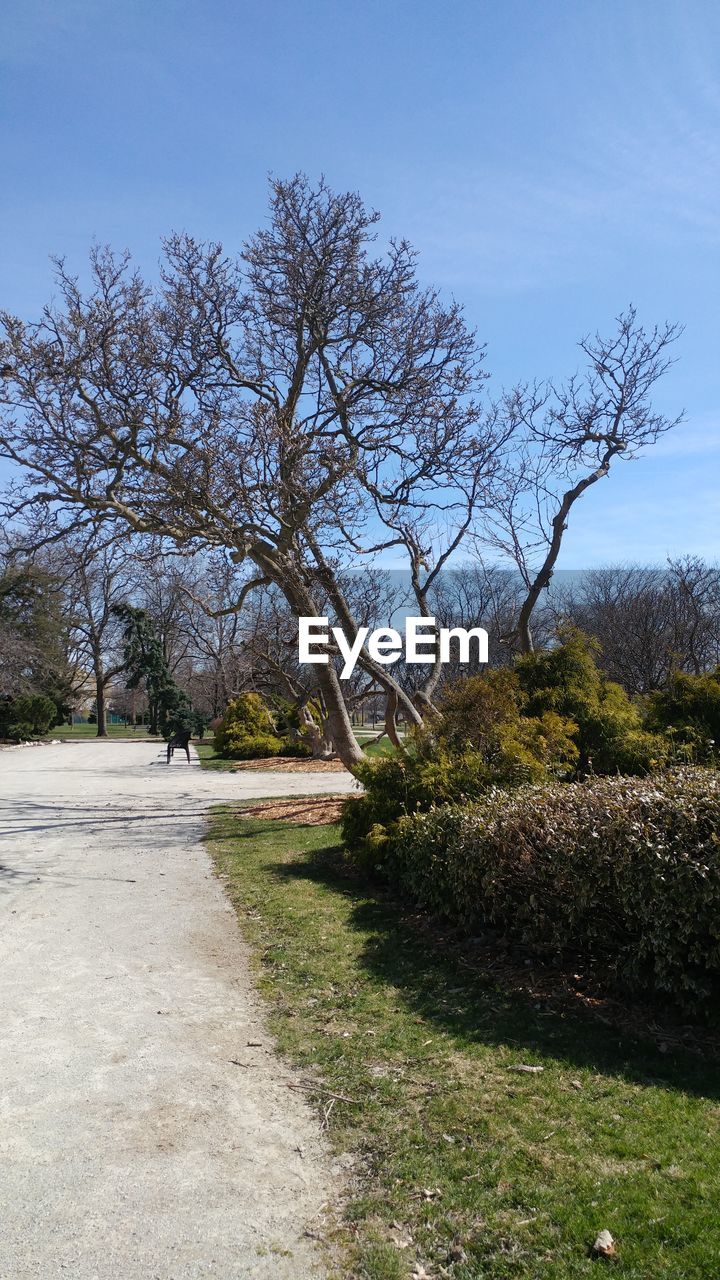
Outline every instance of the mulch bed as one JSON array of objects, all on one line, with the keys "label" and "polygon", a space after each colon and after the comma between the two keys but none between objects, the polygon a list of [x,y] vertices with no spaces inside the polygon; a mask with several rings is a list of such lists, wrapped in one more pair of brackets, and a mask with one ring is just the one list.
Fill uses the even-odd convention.
[{"label": "mulch bed", "polygon": [[300,825],[322,825],[339,821],[345,796],[322,796],[289,799],[267,802],[238,810],[237,816],[243,818],[251,817],[269,820],[281,820]]},{"label": "mulch bed", "polygon": [[310,758],[300,759],[292,757],[271,757],[248,760],[238,761],[233,762],[232,768],[238,770],[258,770],[289,773],[346,772],[345,767],[340,760],[319,760]]}]

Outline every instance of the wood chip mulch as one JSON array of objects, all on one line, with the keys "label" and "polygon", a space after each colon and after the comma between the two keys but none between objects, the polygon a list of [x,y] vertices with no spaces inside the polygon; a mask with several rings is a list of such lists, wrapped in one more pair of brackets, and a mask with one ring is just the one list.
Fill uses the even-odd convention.
[{"label": "wood chip mulch", "polygon": [[268,820],[282,820],[301,825],[320,825],[339,822],[345,796],[322,796],[320,797],[305,797],[267,802],[238,810],[238,816],[243,818],[252,817]]},{"label": "wood chip mulch", "polygon": [[237,770],[257,770],[292,773],[345,772],[345,767],[340,760],[319,760],[308,758],[278,757],[271,757],[233,762],[233,768]]}]

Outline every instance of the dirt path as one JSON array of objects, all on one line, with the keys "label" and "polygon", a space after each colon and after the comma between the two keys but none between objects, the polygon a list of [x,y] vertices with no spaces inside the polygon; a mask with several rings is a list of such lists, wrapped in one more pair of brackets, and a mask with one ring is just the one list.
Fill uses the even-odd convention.
[{"label": "dirt path", "polygon": [[333,1190],[336,1171],[324,1151],[314,1117],[287,1083],[292,1073],[272,1052],[232,911],[214,878],[201,839],[207,805],[230,798],[335,792],[352,786],[347,775],[223,775],[177,759],[166,768],[155,744],[105,742],[0,752],[0,1264],[2,1280],[175,1280],[318,1276],[323,1273],[307,1234]]}]

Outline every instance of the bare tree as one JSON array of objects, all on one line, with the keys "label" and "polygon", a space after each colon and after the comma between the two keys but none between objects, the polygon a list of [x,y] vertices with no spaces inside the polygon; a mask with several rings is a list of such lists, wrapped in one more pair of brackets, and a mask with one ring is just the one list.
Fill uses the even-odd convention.
[{"label": "bare tree", "polygon": [[73,643],[80,662],[91,669],[94,682],[97,737],[107,737],[107,698],[109,689],[124,667],[121,628],[113,608],[126,598],[132,587],[134,563],[133,548],[123,539],[106,533],[100,536],[69,535],[56,545],[56,556],[66,576],[69,596],[73,604],[72,623]]},{"label": "bare tree", "polygon": [[609,676],[632,694],[645,694],[665,687],[673,671],[680,670],[695,674],[716,668],[720,655],[720,570],[694,557],[685,557],[662,567],[623,565],[592,570],[579,576],[571,589],[557,600],[558,618],[569,620],[599,641],[602,666]]},{"label": "bare tree", "polygon": [[658,567],[630,566],[605,567],[582,574],[558,601],[558,620],[569,621],[599,641],[601,663],[608,676],[633,694],[644,694],[663,686],[673,665],[676,639],[673,623],[673,603],[668,574]]},{"label": "bare tree", "polygon": [[106,700],[110,685],[123,669],[121,629],[113,610],[115,605],[126,599],[133,586],[138,552],[137,543],[107,526],[100,532],[92,527],[74,532],[61,526],[40,527],[31,523],[13,531],[11,538],[14,557],[20,556],[52,576],[62,594],[62,626],[67,635],[67,650],[75,674],[74,683],[78,691],[91,677],[95,693],[98,737],[107,737]]},{"label": "bare tree", "polygon": [[[182,583],[186,604],[184,624],[189,639],[193,662],[192,687],[197,690],[211,717],[217,717],[222,713],[231,697],[251,686],[246,649],[253,597],[249,598],[245,609],[238,611],[236,605],[246,574],[224,554],[202,555],[186,565]],[[261,595],[263,588],[257,588],[254,595]],[[193,694],[193,702],[197,702],[197,693]]]},{"label": "bare tree", "polygon": [[[301,725],[312,745],[314,755],[322,759],[332,753],[333,745],[327,710],[319,683],[316,668],[301,665],[298,660],[298,620],[279,591],[272,586],[254,590],[246,604],[240,647],[240,662],[237,674],[243,687],[288,700],[294,705]],[[357,624],[371,628],[388,623],[407,600],[407,585],[398,580],[398,575],[372,569],[366,572],[343,575],[342,589]],[[360,669],[343,685],[344,704],[351,716],[368,697],[382,692],[374,678]],[[385,727],[373,741],[386,735],[398,742],[391,698],[385,695],[386,708]],[[321,608],[332,611],[329,602],[321,599]],[[396,670],[395,677],[404,687],[402,672]]]},{"label": "bare tree", "polygon": [[[508,665],[514,658],[515,648],[508,638],[512,631],[523,596],[523,583],[517,570],[484,565],[475,561],[447,570],[437,580],[431,598],[433,611],[440,626],[469,628],[483,626],[489,633],[489,664],[494,667]],[[443,671],[443,680],[456,678],[460,673],[459,663],[453,659]],[[478,667],[474,666],[471,658],[471,665],[464,667],[464,674],[477,674]]]},{"label": "bare tree", "polygon": [[513,428],[518,451],[507,472],[504,485],[490,523],[490,541],[517,565],[526,589],[513,633],[522,653],[533,650],[531,622],[538,601],[551,582],[573,506],[591,487],[608,475],[615,460],[633,458],[682,420],[667,418],[653,410],[650,397],[652,389],[672,363],[668,350],[681,332],[680,326],[667,324],[647,332],[638,324],[634,307],[618,318],[616,333],[609,338],[586,338],[579,344],[589,363],[585,375],[572,377],[565,385],[521,386],[505,398],[502,411]]},{"label": "bare tree", "polygon": [[720,567],[717,563],[709,564],[695,555],[669,559],[668,568],[673,588],[675,635],[675,651],[681,658],[681,668],[695,675],[720,665]]},{"label": "bare tree", "polygon": [[[74,523],[120,519],[134,532],[171,540],[185,552],[223,550],[244,572],[235,610],[260,586],[275,585],[295,616],[329,613],[353,641],[361,624],[347,590],[347,569],[389,551],[405,560],[416,612],[428,618],[435,586],[470,530],[482,528],[518,565],[526,590],[515,629],[522,649],[531,647],[530,617],[552,576],[571,507],[621,457],[634,456],[673,424],[652,411],[648,394],[669,363],[665,351],[678,332],[672,325],[646,335],[630,310],[612,341],[584,341],[590,372],[561,388],[520,389],[493,408],[483,404],[483,352],[457,306],[418,284],[413,253],[405,241],[391,241],[384,253],[373,257],[377,219],[354,193],[337,194],[300,176],[271,185],[270,224],[249,241],[238,261],[183,234],[167,240],[159,287],[153,287],[107,249],[93,254],[87,291],[58,263],[59,301],[34,325],[5,314],[0,360],[0,453],[23,467],[24,478],[9,495],[8,511],[49,504]],[[399,712],[410,724],[420,724],[440,679],[440,660],[410,686],[362,647],[358,661],[366,678],[385,691],[389,726]],[[315,674],[326,711],[326,733],[349,768],[361,760],[332,649]]]},{"label": "bare tree", "polygon": [[[315,615],[325,598],[350,637],[358,628],[342,586],[341,572],[357,555],[369,558],[393,546],[407,557],[418,607],[427,613],[427,593],[489,496],[511,428],[479,411],[483,354],[456,304],[447,305],[417,282],[413,252],[405,241],[391,241],[384,255],[370,256],[377,219],[354,193],[338,195],[300,177],[272,184],[270,224],[247,244],[240,262],[231,261],[219,248],[176,235],[166,243],[161,288],[152,288],[109,250],[93,253],[88,292],[58,263],[59,302],[32,325],[6,314],[0,356],[2,416],[0,453],[25,468],[25,482],[10,497],[10,508],[49,502],[72,514],[123,520],[133,531],[170,538],[184,547],[222,548],[254,570],[236,604],[258,583],[275,583],[296,615]],[[317,667],[331,739],[349,768],[361,759],[335,666]],[[359,662],[413,722],[419,722],[439,672],[430,670],[414,699],[363,649]]]}]

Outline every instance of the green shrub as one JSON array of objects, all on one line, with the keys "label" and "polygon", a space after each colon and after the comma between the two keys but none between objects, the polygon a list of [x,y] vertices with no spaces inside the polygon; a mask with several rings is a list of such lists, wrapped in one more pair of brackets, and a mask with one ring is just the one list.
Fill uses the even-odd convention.
[{"label": "green shrub", "polygon": [[374,756],[363,763],[355,772],[364,789],[364,794],[349,797],[343,809],[342,826],[343,839],[350,846],[356,846],[374,829],[390,827],[401,815],[427,810],[434,804],[475,800],[484,792],[489,784],[489,771],[480,754],[471,749],[451,751],[418,733],[402,754]]},{"label": "green shrub", "polygon": [[515,785],[523,781],[540,781],[552,776],[564,777],[571,773],[578,758],[578,750],[574,740],[579,729],[573,720],[558,714],[554,709],[544,710],[538,715],[525,714],[526,702],[516,670],[504,668],[454,682],[444,693],[439,706],[442,719],[440,729],[442,742],[450,749],[471,748],[480,753],[488,767],[493,781],[500,785]]},{"label": "green shrub", "polygon": [[284,745],[283,740],[273,734],[245,734],[230,738],[227,749],[221,753],[229,758],[242,759],[255,759],[278,756],[284,754]]},{"label": "green shrub", "polygon": [[503,727],[489,752],[482,752],[468,745],[449,747],[443,739],[435,740],[429,733],[418,733],[411,738],[403,753],[376,756],[363,762],[355,772],[364,789],[363,794],[349,797],[343,809],[342,826],[343,839],[351,847],[358,847],[374,828],[376,838],[404,814],[428,810],[434,805],[472,802],[493,786],[514,787],[547,778],[547,768],[542,758],[549,740],[554,740],[555,724],[546,722],[540,727],[535,722]]},{"label": "green shrub", "polygon": [[287,757],[304,759],[312,757],[312,749],[306,741],[300,738],[291,738],[282,740],[282,755]]},{"label": "green shrub", "polygon": [[685,747],[693,759],[708,762],[717,760],[720,753],[720,665],[714,671],[700,675],[692,675],[680,672],[674,673],[665,690],[654,693],[649,702],[648,723],[651,728],[664,732],[670,739],[675,750]]},{"label": "green shrub", "polygon": [[698,1013],[720,997],[720,775],[701,768],[683,768],[649,778],[593,778],[581,783],[525,788],[513,794],[490,791],[472,807],[447,806],[403,818],[375,851],[387,877],[415,900],[471,932],[492,925],[546,957],[566,952],[629,989],[667,996],[684,1011]]},{"label": "green shrub", "polygon": [[359,845],[374,827],[388,827],[401,815],[427,809],[432,805],[477,798],[487,788],[489,775],[488,770],[480,754],[471,749],[451,751],[441,745],[435,745],[427,735],[416,734],[409,742],[404,753],[375,756],[364,761],[356,770],[356,776],[364,787],[364,794],[350,796],[343,807],[342,832],[344,841],[352,847]]},{"label": "green shrub", "polygon": [[577,771],[579,775],[623,773],[643,775],[663,765],[668,759],[669,744],[663,736],[645,730],[640,708],[633,703],[620,685],[606,679],[596,663],[598,648],[595,641],[572,628],[565,628],[560,633],[561,643],[554,648],[522,656],[515,669],[524,699],[523,713],[534,717],[553,712],[577,725],[576,739],[579,752]]},{"label": "green shrub", "polygon": [[12,742],[18,743],[30,740],[35,736],[32,723],[26,721],[13,724],[8,726],[6,736]]},{"label": "green shrub", "polygon": [[303,758],[313,754],[307,744],[299,740],[284,738],[278,731],[275,718],[260,695],[256,693],[243,693],[229,703],[224,715],[216,725],[214,743],[216,754],[229,759],[254,759],[284,755]]},{"label": "green shrub", "polygon": [[20,741],[43,736],[47,733],[56,720],[57,708],[55,701],[51,698],[41,694],[26,694],[12,698],[8,697],[0,699],[0,737],[8,738],[13,741]]},{"label": "green shrub", "polygon": [[514,671],[502,670],[458,681],[448,689],[440,703],[441,719],[437,733],[432,728],[411,734],[402,753],[378,756],[363,763],[355,773],[365,787],[364,794],[351,797],[345,805],[342,823],[343,838],[355,849],[373,833],[372,848],[377,848],[383,834],[401,815],[426,810],[436,804],[470,802],[494,785],[510,788],[569,774],[578,755],[573,739],[577,726],[551,711],[534,718],[520,715],[522,697]]},{"label": "green shrub", "polygon": [[[215,750],[219,755],[229,758],[248,758],[277,754],[282,741],[277,737],[273,720],[262,698],[257,693],[244,693],[231,700],[215,731]],[[259,751],[260,742],[267,738],[267,750]],[[250,750],[250,757],[245,754]]]}]

